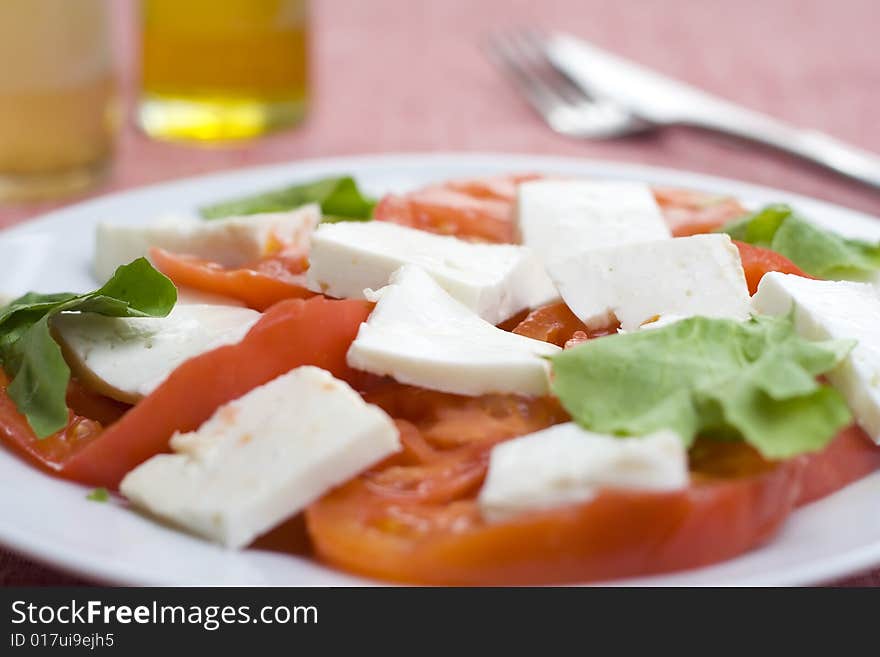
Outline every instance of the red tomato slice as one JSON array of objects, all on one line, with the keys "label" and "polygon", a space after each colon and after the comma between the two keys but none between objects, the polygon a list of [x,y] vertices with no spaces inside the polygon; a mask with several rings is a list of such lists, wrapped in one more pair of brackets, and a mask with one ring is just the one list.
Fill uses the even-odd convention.
[{"label": "red tomato slice", "polygon": [[[97,417],[114,418],[121,409],[110,410],[118,403],[111,400],[102,401],[72,381],[68,391],[68,403],[79,412],[70,411],[67,427],[44,439],[38,439],[24,415],[19,412],[15,404],[5,391],[9,380],[0,369],[0,439],[23,456],[43,469],[53,472],[61,470],[70,457],[89,444],[101,434],[102,426]],[[97,416],[92,418],[81,415],[86,411],[93,411]]]},{"label": "red tomato slice", "polygon": [[733,219],[746,214],[747,210],[735,198],[696,191],[673,188],[655,187],[652,191],[674,236],[679,237],[711,232]]},{"label": "red tomato slice", "polygon": [[473,397],[443,393],[405,385],[391,381],[375,387],[364,394],[365,401],[378,405],[390,415],[411,425],[428,445],[437,450],[448,450],[470,445],[490,445],[502,440],[533,432],[570,419],[556,398],[548,397],[535,398],[516,395],[498,394]]},{"label": "red tomato slice", "polygon": [[750,548],[767,538],[788,515],[797,496],[799,467],[789,462],[771,471],[740,480],[700,484],[681,492],[658,494],[604,492],[590,502],[542,512],[528,513],[507,521],[484,522],[472,497],[448,503],[411,504],[376,493],[365,478],[356,479],[309,507],[306,513],[307,527],[317,554],[329,563],[367,576],[421,584],[509,585],[578,582],[616,578],[698,566],[729,558]]},{"label": "red tomato slice", "polygon": [[558,302],[544,306],[533,311],[517,325],[512,329],[513,333],[555,344],[561,347],[567,346],[572,341],[581,342],[591,338],[616,333],[617,326],[609,327],[598,330],[589,330],[564,302]]},{"label": "red tomato slice", "polygon": [[196,429],[220,406],[298,366],[315,365],[347,380],[355,380],[359,375],[346,366],[346,353],[361,324],[368,316],[373,304],[359,300],[328,300],[320,296],[307,300],[288,300],[271,307],[240,343],[222,347],[188,360],[175,370],[166,381],[99,437],[71,455],[60,470],[62,476],[84,483],[115,489],[128,471],[151,456],[167,450],[169,438],[177,431],[185,432]]},{"label": "red tomato slice", "polygon": [[112,399],[92,390],[77,380],[72,378],[69,384],[66,399],[68,407],[77,415],[97,421],[103,426],[107,426],[117,421],[131,408],[131,404],[126,403]]},{"label": "red tomato slice", "polygon": [[261,311],[284,299],[312,297],[314,293],[306,289],[303,273],[308,265],[302,257],[291,258],[278,256],[265,259],[250,267],[228,269],[219,264],[193,256],[173,253],[153,247],[150,251],[150,258],[154,265],[178,285],[239,299],[251,308]]},{"label": "red tomato slice", "polygon": [[773,271],[794,274],[808,278],[813,278],[804,272],[786,257],[771,250],[746,243],[733,240],[739,251],[750,294],[755,294],[760,281],[764,274]]},{"label": "red tomato slice", "polygon": [[797,501],[798,505],[806,504],[826,496],[880,468],[880,447],[874,444],[864,431],[854,424],[841,432],[835,440],[824,451],[814,454],[810,454],[799,457],[805,465],[802,487]]},{"label": "red tomato slice", "polygon": [[366,576],[422,584],[543,584],[600,580],[700,566],[730,558],[765,541],[796,505],[826,494],[880,467],[880,449],[871,444],[858,428],[846,429],[825,451],[774,465],[743,444],[705,441],[692,454],[692,487],[670,494],[646,494],[606,491],[588,503],[528,514],[503,522],[485,523],[474,501],[485,473],[490,448],[499,441],[567,420],[566,413],[549,399],[528,399],[507,395],[467,398],[384,382],[365,395],[398,419],[406,454],[385,462],[313,504],[306,512],[307,528],[317,554],[329,563]]},{"label": "red tomato slice", "polygon": [[516,199],[518,185],[524,182],[541,178],[541,174],[531,173],[503,176],[456,180],[450,181],[445,185],[450,189],[462,192],[476,198],[496,199],[513,203]]},{"label": "red tomato slice", "polygon": [[454,181],[441,185],[434,185],[403,195],[388,195],[381,200],[374,211],[374,218],[381,221],[388,221],[432,232],[499,243],[514,242],[516,238],[513,220],[513,206],[517,184],[540,176],[533,174],[520,174],[502,177]]},{"label": "red tomato slice", "polygon": [[849,483],[880,466],[880,452],[858,429],[848,429],[823,452],[771,465],[739,443],[709,448],[707,472],[694,471],[692,485],[684,491],[668,493],[603,492],[589,502],[546,511],[533,512],[500,522],[483,521],[473,496],[478,487],[476,476],[467,469],[475,462],[474,453],[461,455],[455,468],[453,456],[439,467],[414,468],[409,480],[401,467],[361,477],[334,491],[306,510],[307,528],[318,556],[332,564],[371,577],[421,584],[499,585],[568,583],[602,580],[698,567],[730,558],[766,541],[797,505]]}]

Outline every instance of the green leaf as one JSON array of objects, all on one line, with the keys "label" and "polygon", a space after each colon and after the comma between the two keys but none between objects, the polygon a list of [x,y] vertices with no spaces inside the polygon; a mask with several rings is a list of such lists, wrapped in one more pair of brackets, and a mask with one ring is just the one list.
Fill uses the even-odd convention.
[{"label": "green leaf", "polygon": [[880,267],[880,242],[876,243],[847,238],[813,224],[799,216],[787,205],[770,205],[753,214],[734,220],[721,229],[735,239],[771,249],[785,256],[810,275],[822,278],[861,278]]},{"label": "green leaf", "polygon": [[817,382],[816,377],[837,365],[855,344],[851,341],[810,342],[798,336],[789,317],[756,317],[746,322],[694,317],[661,328],[598,338],[553,356],[553,390],[576,421],[590,430],[621,435],[640,435],[663,429],[675,430],[689,446],[698,434],[724,439],[734,436],[746,440],[768,458],[784,458],[822,448],[851,418],[845,403],[837,391]]},{"label": "green leaf", "polygon": [[231,216],[287,211],[309,203],[319,203],[327,221],[370,220],[376,201],[363,195],[352,177],[347,176],[322,179],[308,183],[300,184],[202,207],[199,212],[204,219],[213,219]]},{"label": "green leaf", "polygon": [[[119,317],[144,316],[161,317],[167,315],[175,305],[177,297],[177,290],[173,283],[163,274],[157,270],[144,258],[139,258],[128,264],[120,266],[110,280],[95,292],[77,298],[75,310]],[[67,303],[62,310],[74,310]]]},{"label": "green leaf", "polygon": [[47,314],[31,326],[17,342],[12,345],[10,362],[17,364],[14,368],[15,374],[7,389],[8,394],[25,416],[38,437],[47,437],[65,426],[68,420],[68,411],[65,399],[70,372],[59,347],[50,334]]},{"label": "green leaf", "polygon": [[92,501],[101,502],[107,502],[110,498],[109,492],[106,488],[100,487],[91,491],[85,498]]},{"label": "green leaf", "polygon": [[21,413],[25,415],[38,438],[48,437],[65,426],[69,417],[65,399],[70,373],[59,347],[51,336],[50,323],[52,316],[61,312],[89,312],[116,317],[160,317],[168,314],[176,302],[177,290],[170,280],[152,267],[144,257],[139,259],[118,268],[112,278],[95,292],[79,295],[69,293],[47,294],[29,293],[13,301],[0,312],[0,360],[7,375],[12,378],[7,391]]}]

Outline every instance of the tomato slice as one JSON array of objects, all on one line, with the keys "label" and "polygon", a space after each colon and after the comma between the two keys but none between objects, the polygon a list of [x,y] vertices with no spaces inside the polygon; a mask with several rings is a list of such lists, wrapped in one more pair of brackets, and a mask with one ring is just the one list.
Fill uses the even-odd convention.
[{"label": "tomato slice", "polygon": [[411,504],[377,494],[363,478],[353,481],[309,507],[306,514],[307,527],[318,556],[332,564],[367,576],[420,584],[510,585],[581,582],[637,575],[698,566],[729,558],[765,540],[779,525],[793,508],[798,488],[798,467],[790,462],[762,474],[743,479],[701,484],[680,492],[656,494],[604,492],[588,503],[521,515],[508,521],[484,522],[472,497],[446,503]]},{"label": "tomato slice", "polygon": [[[318,556],[332,564],[366,576],[419,584],[507,585],[570,583],[612,579],[702,566],[731,558],[767,540],[795,507],[859,478],[880,466],[880,449],[870,443],[855,427],[842,432],[824,452],[776,464],[768,463],[739,443],[723,446],[694,471],[689,489],[668,493],[603,492],[587,503],[528,513],[501,522],[483,521],[475,500],[476,483],[461,479],[475,459],[474,454],[462,454],[455,468],[453,456],[439,467],[422,468],[410,481],[394,469],[384,476],[403,486],[404,494],[389,489],[380,472],[361,477],[332,492],[306,509],[307,528]],[[420,488],[418,476],[427,472],[425,489]]]},{"label": "tomato slice", "polygon": [[518,185],[524,182],[541,178],[541,174],[533,173],[525,173],[501,176],[454,180],[450,181],[445,185],[450,189],[462,192],[472,197],[501,200],[512,203],[516,200]]},{"label": "tomato slice", "polygon": [[589,330],[564,302],[558,302],[535,309],[512,329],[513,333],[555,344],[560,347],[573,346],[569,344],[573,341],[577,343],[593,338],[615,333],[618,326],[611,326],[596,330]]},{"label": "tomato slice", "polygon": [[228,269],[220,264],[190,255],[172,253],[163,249],[153,248],[149,251],[152,263],[177,285],[234,298],[259,311],[263,311],[281,300],[295,298],[308,298],[315,295],[305,287],[305,277],[303,273],[307,267],[307,261],[301,256],[294,257],[278,256],[269,257],[251,266],[234,269]]},{"label": "tomato slice", "polygon": [[128,471],[151,456],[167,450],[169,438],[177,431],[184,432],[194,430],[210,417],[219,406],[241,396],[250,390],[300,365],[315,365],[347,380],[356,381],[359,375],[346,365],[346,353],[361,324],[368,316],[373,304],[360,300],[328,300],[321,296],[306,300],[287,300],[273,306],[239,343],[221,347],[184,362],[159,387],[101,435],[71,455],[60,470],[62,476],[85,483],[115,489]]},{"label": "tomato slice", "polygon": [[844,430],[825,451],[779,463],[769,462],[742,442],[700,441],[691,454],[692,485],[684,491],[660,494],[606,491],[587,503],[527,514],[505,521],[488,523],[482,519],[475,499],[486,473],[490,449],[498,442],[568,420],[567,415],[554,399],[497,395],[469,398],[383,381],[364,394],[398,420],[404,450],[310,506],[306,512],[307,528],[317,555],[329,563],[366,576],[419,584],[547,584],[610,579],[700,566],[730,558],[765,541],[797,505],[826,494],[880,467],[880,452],[857,427]]},{"label": "tomato slice", "polygon": [[773,271],[794,274],[808,278],[813,278],[798,267],[786,257],[769,249],[734,240],[739,251],[750,294],[755,294],[761,279],[767,273]]},{"label": "tomato slice", "polygon": [[674,236],[679,237],[711,232],[728,222],[749,212],[735,198],[691,190],[661,187],[655,187],[652,191]]},{"label": "tomato slice", "polygon": [[75,378],[72,378],[69,383],[66,398],[67,404],[71,411],[77,415],[97,421],[103,426],[107,426],[117,421],[131,408],[131,404],[112,399],[96,392]]},{"label": "tomato slice", "polygon": [[806,504],[826,496],[880,468],[880,446],[875,445],[863,430],[855,424],[840,432],[835,440],[821,452],[798,457],[805,465],[803,482],[797,502],[798,505]]},{"label": "tomato slice", "polygon": [[502,440],[533,432],[570,419],[556,398],[499,394],[471,397],[433,391],[389,381],[364,393],[365,401],[379,406],[391,416],[410,424],[427,444],[438,450],[446,450],[474,444],[489,446]]},{"label": "tomato slice", "polygon": [[[51,472],[58,472],[72,456],[89,444],[102,433],[102,425],[98,418],[112,419],[123,410],[114,402],[88,392],[73,380],[68,388],[68,404],[78,411],[70,410],[67,426],[45,439],[38,439],[24,415],[19,412],[14,402],[7,394],[8,377],[0,369],[0,439],[23,456],[40,467]],[[82,414],[88,411],[95,412],[95,417],[87,417]]]},{"label": "tomato slice", "polygon": [[516,188],[519,183],[539,177],[535,174],[520,174],[501,177],[454,181],[441,185],[434,185],[403,195],[388,195],[381,199],[374,212],[374,218],[381,221],[388,221],[436,233],[499,243],[508,243],[516,240],[513,212]]}]

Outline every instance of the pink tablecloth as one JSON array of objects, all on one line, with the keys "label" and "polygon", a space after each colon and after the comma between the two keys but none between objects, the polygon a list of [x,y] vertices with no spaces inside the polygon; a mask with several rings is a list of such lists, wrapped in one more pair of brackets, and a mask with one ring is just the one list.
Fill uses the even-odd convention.
[{"label": "pink tablecloth", "polygon": [[[667,73],[799,125],[819,129],[879,153],[880,74],[875,47],[878,10],[875,0],[770,0],[736,3],[725,0],[541,0],[369,0],[320,0],[313,3],[314,45],[314,96],[310,118],[301,129],[235,148],[192,148],[151,142],[130,128],[123,133],[113,176],[94,194],[221,169],[338,154],[408,151],[499,151],[565,155],[654,164],[726,176],[802,193],[880,215],[880,195],[791,160],[678,129],[643,138],[602,142],[580,142],[553,135],[486,61],[480,47],[491,30],[524,25],[564,28]],[[0,551],[0,584],[60,584],[74,581],[61,574]],[[116,32],[129,53],[123,56],[123,79],[131,80],[132,10],[121,10]],[[24,220],[57,205],[0,208],[0,227]],[[880,585],[879,571],[847,582]]]}]

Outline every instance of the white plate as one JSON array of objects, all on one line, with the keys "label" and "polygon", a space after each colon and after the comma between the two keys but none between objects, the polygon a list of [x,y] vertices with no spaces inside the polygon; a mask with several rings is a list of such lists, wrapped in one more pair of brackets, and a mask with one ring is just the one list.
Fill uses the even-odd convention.
[{"label": "white plate", "polygon": [[[331,174],[350,173],[372,194],[403,190],[451,178],[524,171],[632,179],[733,194],[749,205],[781,201],[790,202],[816,221],[851,236],[880,239],[880,223],[869,216],[794,194],[685,172],[571,159],[505,155],[452,155],[441,154],[339,158],[257,168],[175,182],[112,195],[69,207],[0,233],[0,293],[19,294],[30,289],[44,292],[93,289],[96,283],[89,272],[95,223],[102,219],[135,224],[161,213],[184,209],[254,191]],[[46,476],[6,451],[0,449],[0,543],[30,557],[89,578],[110,583],[154,585],[206,584],[221,585],[347,585],[367,582],[302,558],[264,551],[231,552],[152,522],[125,509],[120,502],[101,504],[86,500],[87,488]],[[614,582],[643,585],[796,585],[822,582],[880,564],[880,472],[796,512],[769,544],[725,563],[701,569]]]}]

